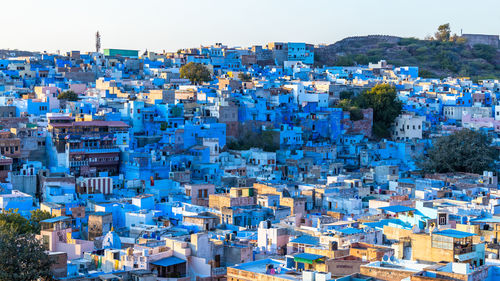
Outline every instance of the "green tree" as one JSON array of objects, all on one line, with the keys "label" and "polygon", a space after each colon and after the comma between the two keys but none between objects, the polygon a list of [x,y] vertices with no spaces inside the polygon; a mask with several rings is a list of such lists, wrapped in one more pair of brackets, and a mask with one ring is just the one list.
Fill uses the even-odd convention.
[{"label": "green tree", "polygon": [[494,62],[494,60],[493,60],[497,54],[497,49],[494,47],[489,45],[481,44],[475,44],[472,49],[472,54],[476,57],[481,58],[487,61]]},{"label": "green tree", "polygon": [[436,74],[431,71],[430,71],[426,69],[420,68],[419,71],[419,77],[424,78],[436,78]]},{"label": "green tree", "polygon": [[354,66],[355,64],[354,60],[353,60],[352,56],[346,55],[342,56],[337,57],[335,64],[335,65],[340,66]]},{"label": "green tree", "polygon": [[0,233],[9,233],[15,235],[20,235],[32,232],[32,227],[28,220],[20,215],[16,210],[9,210],[4,212],[0,213]]},{"label": "green tree", "polygon": [[364,117],[362,112],[360,108],[354,104],[353,100],[349,99],[341,99],[338,103],[336,107],[340,108],[344,111],[348,111],[350,114],[350,120],[355,121],[362,120]]},{"label": "green tree", "polygon": [[69,91],[65,91],[59,94],[58,97],[59,100],[75,101],[79,100],[78,94],[70,90]]},{"label": "green tree", "polygon": [[211,74],[209,70],[203,65],[198,63],[190,62],[180,68],[180,77],[183,78],[189,79],[193,84],[198,84],[203,82],[207,82],[211,80]]},{"label": "green tree", "polygon": [[45,251],[39,240],[36,239],[33,234],[24,234],[18,235],[11,233],[0,232],[0,281],[15,281],[38,280],[51,280],[51,269],[52,261]]},{"label": "green tree", "polygon": [[48,219],[53,218],[53,217],[49,212],[40,210],[41,209],[36,209],[38,210],[31,211],[31,216],[29,221],[32,229],[33,234],[34,233],[39,234],[41,229],[40,222],[41,221]]},{"label": "green tree", "polygon": [[246,82],[248,82],[252,80],[252,76],[251,75],[246,73],[240,72],[238,75],[238,77],[241,81]]},{"label": "green tree", "polygon": [[438,30],[435,34],[435,38],[436,40],[445,42],[450,40],[451,32],[449,23],[445,23],[447,24],[440,25],[438,28]]},{"label": "green tree", "polygon": [[350,99],[354,96],[354,92],[350,91],[341,91],[339,94],[339,99],[342,100],[346,99]]},{"label": "green tree", "polygon": [[444,136],[434,139],[432,147],[428,150],[426,155],[418,161],[419,166],[424,172],[439,173],[455,172],[480,173],[486,170],[493,169],[494,162],[499,158],[498,150],[491,145],[491,139],[485,134],[467,129],[465,129],[448,136]]},{"label": "green tree", "polygon": [[396,117],[401,113],[402,107],[402,103],[397,99],[396,88],[388,84],[379,84],[368,90],[363,91],[354,101],[354,105],[364,109],[368,108],[372,108],[374,112],[374,134],[378,137],[390,137],[390,129]]},{"label": "green tree", "polygon": [[260,148],[267,152],[274,152],[280,149],[279,137],[279,133],[272,130],[263,130],[258,132],[249,127],[243,124],[240,128],[237,139],[232,141],[228,142],[227,148],[234,150],[247,150],[251,148]]}]

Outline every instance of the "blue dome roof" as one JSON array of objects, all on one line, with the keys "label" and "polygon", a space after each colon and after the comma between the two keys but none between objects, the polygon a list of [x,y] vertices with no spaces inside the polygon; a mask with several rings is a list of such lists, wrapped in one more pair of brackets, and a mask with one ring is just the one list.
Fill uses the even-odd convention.
[{"label": "blue dome roof", "polygon": [[113,231],[109,231],[104,237],[102,247],[105,249],[121,249],[121,241],[118,235]]}]

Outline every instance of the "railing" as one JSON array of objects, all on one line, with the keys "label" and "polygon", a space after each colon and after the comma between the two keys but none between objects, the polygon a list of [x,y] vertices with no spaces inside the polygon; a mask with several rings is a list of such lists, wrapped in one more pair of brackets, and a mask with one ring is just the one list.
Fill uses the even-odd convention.
[{"label": "railing", "polygon": [[227,267],[218,267],[216,268],[212,268],[212,276],[220,275],[224,275],[227,274]]},{"label": "railing", "polygon": [[119,161],[117,160],[109,160],[105,161],[97,161],[89,162],[89,166],[93,166],[110,165],[115,165],[119,164]]},{"label": "railing", "polygon": [[462,248],[456,247],[454,252],[455,252],[456,255],[459,255],[473,252],[475,251],[474,246],[470,246],[468,247],[464,247]]},{"label": "railing", "polygon": [[71,161],[70,163],[70,167],[88,166],[89,162],[87,161]]},{"label": "railing", "polygon": [[72,152],[76,152],[95,153],[115,153],[120,152],[119,148],[83,148],[71,149],[70,147],[70,153]]}]

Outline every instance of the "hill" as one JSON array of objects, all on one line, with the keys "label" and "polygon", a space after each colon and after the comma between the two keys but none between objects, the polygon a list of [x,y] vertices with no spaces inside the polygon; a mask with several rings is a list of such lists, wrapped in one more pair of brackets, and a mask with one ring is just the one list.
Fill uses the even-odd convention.
[{"label": "hill", "polygon": [[384,59],[390,64],[397,66],[418,66],[422,77],[468,76],[474,79],[500,78],[500,50],[487,45],[480,45],[468,46],[464,41],[450,42],[444,42],[433,40],[422,40],[414,38],[404,38],[392,36],[372,35],[373,36],[350,37],[330,45],[315,49],[315,65],[320,66],[324,65],[331,66],[345,66],[364,65]]},{"label": "hill", "polygon": [[0,58],[19,57],[24,57],[33,56],[39,54],[39,52],[26,51],[14,49],[15,50],[5,49],[0,49]]}]

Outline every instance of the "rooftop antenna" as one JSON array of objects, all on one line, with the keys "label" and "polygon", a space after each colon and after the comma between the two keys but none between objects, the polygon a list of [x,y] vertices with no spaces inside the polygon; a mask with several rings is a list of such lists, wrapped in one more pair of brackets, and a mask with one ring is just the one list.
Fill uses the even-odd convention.
[{"label": "rooftop antenna", "polygon": [[99,53],[101,46],[101,36],[99,32],[100,31],[97,31],[95,36],[96,36],[95,42],[96,44],[96,52]]}]

